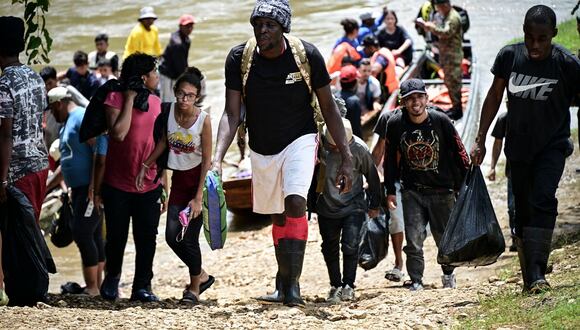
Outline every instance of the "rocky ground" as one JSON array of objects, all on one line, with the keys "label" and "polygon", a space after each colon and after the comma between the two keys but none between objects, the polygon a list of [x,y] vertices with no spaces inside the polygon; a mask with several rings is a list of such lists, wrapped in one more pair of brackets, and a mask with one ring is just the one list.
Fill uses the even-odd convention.
[{"label": "rocky ground", "polygon": [[[436,249],[431,237],[426,240],[426,277],[427,289],[421,292],[411,292],[397,284],[384,279],[384,272],[392,267],[392,253],[376,268],[366,272],[359,268],[355,301],[331,306],[323,301],[329,288],[327,272],[320,249],[321,240],[316,223],[311,223],[304,270],[301,281],[303,295],[308,305],[303,309],[286,307],[278,305],[262,305],[252,298],[273,289],[275,266],[270,230],[264,221],[250,225],[236,220],[223,250],[206,252],[204,256],[204,267],[216,277],[216,284],[203,295],[203,304],[193,307],[180,305],[179,300],[188,272],[172,253],[160,236],[155,266],[154,291],[163,299],[160,303],[142,304],[130,302],[125,298],[113,304],[97,298],[51,294],[48,304],[40,304],[33,308],[0,308],[0,329],[61,329],[198,328],[219,329],[223,328],[330,329],[351,329],[356,328],[379,329],[389,328],[414,329],[449,328],[458,325],[462,319],[471,317],[469,312],[477,307],[481,298],[518,285],[519,277],[502,278],[502,269],[512,267],[514,253],[505,252],[496,263],[490,266],[477,268],[461,268],[457,270],[458,289],[441,289],[439,268],[436,263]],[[580,152],[576,151],[568,162],[558,193],[560,201],[559,210],[558,231],[578,231],[580,220],[580,207],[577,201],[580,195],[579,174],[574,171],[580,166]],[[502,179],[488,186],[500,222],[507,235],[507,217],[505,205],[505,180]],[[131,267],[127,266],[122,283],[122,290],[126,298],[130,291]]]}]

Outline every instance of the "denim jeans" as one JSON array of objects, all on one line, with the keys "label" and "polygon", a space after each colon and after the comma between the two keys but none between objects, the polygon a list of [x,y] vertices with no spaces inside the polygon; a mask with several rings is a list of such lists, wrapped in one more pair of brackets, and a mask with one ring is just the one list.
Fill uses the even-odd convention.
[{"label": "denim jeans", "polygon": [[121,275],[124,252],[128,237],[129,225],[132,217],[132,227],[136,253],[135,262],[135,272],[132,288],[133,292],[142,289],[150,290],[153,273],[152,269],[156,246],[156,239],[161,207],[159,200],[161,193],[161,185],[151,191],[143,193],[136,193],[126,192],[103,184],[102,195],[105,207],[106,225],[106,243],[105,247],[106,261],[106,276],[116,278]]},{"label": "denim jeans", "polygon": [[[448,221],[450,214],[455,202],[455,198],[454,193],[445,191],[441,192],[420,192],[413,190],[402,190],[402,196],[403,208],[405,223],[405,229],[406,245],[403,250],[407,257],[406,263],[407,271],[412,281],[418,283],[422,283],[423,273],[425,267],[423,249],[423,244],[427,235],[426,226],[430,225],[431,232],[437,246],[438,246]],[[450,266],[441,266],[444,274],[448,275],[453,273],[454,267]]]},{"label": "denim jeans", "polygon": [[[365,214],[361,212],[355,212],[349,216],[341,218],[330,218],[319,215],[318,220],[320,232],[323,240],[321,246],[330,279],[330,285],[336,287],[341,287],[344,285],[348,285],[353,288],[356,277],[356,273],[358,261],[358,254],[360,239],[360,232],[365,218]],[[341,281],[339,246],[339,241],[342,246],[343,260],[343,270],[344,274]]]}]

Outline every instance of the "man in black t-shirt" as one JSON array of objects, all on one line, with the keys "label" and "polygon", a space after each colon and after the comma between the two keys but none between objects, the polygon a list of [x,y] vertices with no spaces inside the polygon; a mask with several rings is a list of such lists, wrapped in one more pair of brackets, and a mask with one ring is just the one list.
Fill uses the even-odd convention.
[{"label": "man in black t-shirt", "polygon": [[547,6],[537,5],[527,11],[524,22],[524,42],[504,47],[498,54],[492,70],[494,77],[482,109],[479,131],[471,153],[472,161],[477,165],[481,164],[485,155],[485,137],[502,101],[504,89],[507,89],[509,106],[505,147],[505,154],[510,163],[515,203],[515,237],[524,283],[524,292],[539,293],[550,288],[545,276],[557,211],[556,190],[564,169],[565,159],[571,152],[573,147],[569,141],[570,133],[570,105],[573,97],[580,93],[580,61],[560,46],[552,43],[552,39],[557,33],[555,12]]},{"label": "man in black t-shirt", "polygon": [[314,110],[311,104],[312,98],[306,80],[310,81],[312,92],[316,94],[326,124],[340,151],[342,162],[336,180],[342,193],[350,191],[352,183],[352,157],[345,137],[344,128],[330,90],[330,79],[321,54],[312,44],[298,40],[303,44],[310,68],[309,77],[304,77],[294,58],[289,37],[284,37],[283,33],[290,31],[291,10],[287,0],[258,0],[250,18],[257,46],[251,53],[251,66],[245,68],[250,72],[242,78],[242,65],[247,62],[243,57],[245,43],[234,47],[227,56],[225,68],[226,83],[226,106],[219,125],[216,150],[212,168],[221,174],[221,162],[236,133],[238,126],[242,123],[241,110],[242,102],[245,107],[245,120],[249,135],[249,144],[251,151],[253,208],[254,212],[271,215],[273,222],[272,233],[278,265],[276,280],[276,291],[272,294],[259,299],[273,302],[281,302],[289,306],[305,306],[300,294],[299,279],[302,269],[308,231],[306,215],[306,198],[313,174],[316,156],[317,128],[314,119]]},{"label": "man in black t-shirt", "polygon": [[[492,151],[492,156],[490,168],[487,178],[491,181],[495,181],[496,177],[496,173],[495,169],[503,146],[503,141],[505,137],[507,129],[507,112],[503,112],[498,117],[495,125],[492,131],[491,135],[495,138]],[[515,232],[515,207],[509,161],[506,160],[505,173],[507,180],[507,201],[509,221],[510,232],[513,236]],[[510,252],[515,252],[517,249],[515,243],[512,238],[512,244],[509,248]]]},{"label": "man in black t-shirt", "polygon": [[[443,234],[455,202],[455,193],[459,188],[469,165],[467,154],[459,136],[449,118],[440,112],[431,109],[427,110],[427,94],[424,83],[418,79],[409,79],[401,84],[400,93],[403,105],[400,112],[396,113],[388,120],[386,129],[384,173],[388,207],[392,210],[397,209],[395,182],[400,179],[403,209],[406,245],[403,249],[407,257],[406,268],[412,282],[410,289],[414,291],[423,289],[422,280],[424,268],[423,246],[428,223],[437,246]],[[454,267],[442,265],[443,274],[442,281],[444,288],[455,288],[456,284],[454,272]]]}]

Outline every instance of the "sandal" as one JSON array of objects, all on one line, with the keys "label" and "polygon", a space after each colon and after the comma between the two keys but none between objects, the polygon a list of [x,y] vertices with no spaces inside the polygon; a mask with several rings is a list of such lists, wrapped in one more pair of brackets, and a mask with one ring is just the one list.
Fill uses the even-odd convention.
[{"label": "sandal", "polygon": [[199,287],[200,295],[214,284],[216,278],[211,275],[208,275],[208,280],[202,283],[201,282]]},{"label": "sandal", "polygon": [[182,303],[195,305],[199,304],[199,300],[195,295],[194,293],[188,290],[186,290],[183,292],[183,296],[181,300],[179,301]]},{"label": "sandal", "polygon": [[61,286],[61,294],[81,294],[84,292],[84,288],[79,285],[78,283],[74,282],[68,282],[62,285]]},{"label": "sandal", "polygon": [[393,269],[389,271],[385,274],[385,278],[390,281],[396,282],[400,282],[402,279],[404,275],[401,270],[400,270],[397,268],[393,268]]}]

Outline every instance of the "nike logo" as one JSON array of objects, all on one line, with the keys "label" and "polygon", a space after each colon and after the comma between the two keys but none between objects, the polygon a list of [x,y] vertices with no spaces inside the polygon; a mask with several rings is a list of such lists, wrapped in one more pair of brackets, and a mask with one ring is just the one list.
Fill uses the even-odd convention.
[{"label": "nike logo", "polygon": [[509,90],[512,94],[516,94],[527,90],[542,86],[551,84],[551,82],[541,83],[532,84],[528,85],[523,85],[519,86],[514,84],[514,76],[511,76],[509,80],[509,84],[508,88]]},{"label": "nike logo", "polygon": [[546,101],[555,87],[554,84],[558,84],[558,80],[531,76],[514,72],[512,72],[509,79],[508,86],[508,92],[515,97],[523,99],[530,99],[538,101]]}]

